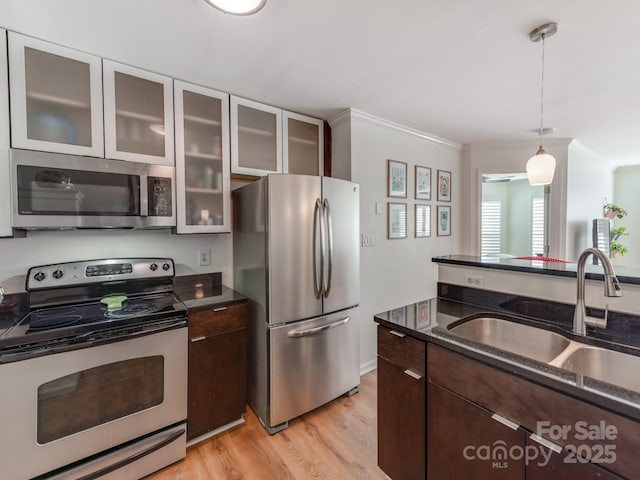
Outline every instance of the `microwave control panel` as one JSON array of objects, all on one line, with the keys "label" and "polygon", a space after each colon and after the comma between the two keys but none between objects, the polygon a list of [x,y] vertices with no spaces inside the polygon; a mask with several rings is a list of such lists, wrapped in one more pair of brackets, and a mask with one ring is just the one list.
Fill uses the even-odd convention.
[{"label": "microwave control panel", "polygon": [[172,217],[172,196],[171,179],[163,177],[148,177],[148,192],[149,216],[164,217]]}]

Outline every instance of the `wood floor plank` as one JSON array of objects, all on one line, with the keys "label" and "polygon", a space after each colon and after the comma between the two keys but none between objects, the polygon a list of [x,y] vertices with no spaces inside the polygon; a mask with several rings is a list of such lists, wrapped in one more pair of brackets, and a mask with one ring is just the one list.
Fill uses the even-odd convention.
[{"label": "wood floor plank", "polygon": [[376,370],[361,376],[360,392],[350,397],[343,397],[291,421],[288,428],[270,437],[250,407],[245,414],[245,424],[189,448],[185,459],[149,476],[144,480],[351,480],[383,480],[388,477],[377,467]]}]

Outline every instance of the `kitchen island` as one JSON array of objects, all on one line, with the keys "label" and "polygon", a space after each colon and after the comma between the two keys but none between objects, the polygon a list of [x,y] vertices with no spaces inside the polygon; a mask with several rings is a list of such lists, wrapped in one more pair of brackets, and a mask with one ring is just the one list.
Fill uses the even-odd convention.
[{"label": "kitchen island", "polygon": [[[640,447],[640,386],[631,388],[606,382],[536,359],[458,335],[450,329],[469,319],[487,317],[539,328],[573,341],[635,355],[640,355],[640,334],[628,324],[640,324],[639,318],[629,315],[610,324],[611,331],[578,338],[571,333],[570,309],[544,300],[450,285],[439,283],[438,297],[377,314],[374,319],[378,324],[378,372],[379,466],[392,478],[461,478],[548,478],[621,478],[640,478],[637,468],[637,452]],[[535,339],[524,338],[525,344],[535,343]],[[529,451],[529,458],[517,455]],[[402,448],[396,447],[402,438]]]}]

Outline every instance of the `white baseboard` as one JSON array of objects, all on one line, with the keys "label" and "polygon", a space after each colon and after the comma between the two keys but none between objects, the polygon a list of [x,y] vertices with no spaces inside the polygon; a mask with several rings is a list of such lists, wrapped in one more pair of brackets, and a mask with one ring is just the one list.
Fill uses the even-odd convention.
[{"label": "white baseboard", "polygon": [[360,374],[361,376],[377,368],[377,358],[375,358],[371,360],[360,365]]}]

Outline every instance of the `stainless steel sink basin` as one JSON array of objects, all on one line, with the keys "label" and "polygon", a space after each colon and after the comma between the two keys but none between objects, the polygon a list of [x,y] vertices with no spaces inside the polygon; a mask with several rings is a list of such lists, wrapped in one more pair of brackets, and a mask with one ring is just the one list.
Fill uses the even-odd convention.
[{"label": "stainless steel sink basin", "polygon": [[634,391],[640,391],[640,357],[606,349],[594,347],[580,347],[571,354],[566,359],[560,366],[561,368]]},{"label": "stainless steel sink basin", "polygon": [[559,334],[542,329],[494,317],[478,317],[449,328],[450,332],[461,337],[542,362],[549,363],[569,346],[570,340]]}]

